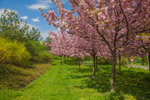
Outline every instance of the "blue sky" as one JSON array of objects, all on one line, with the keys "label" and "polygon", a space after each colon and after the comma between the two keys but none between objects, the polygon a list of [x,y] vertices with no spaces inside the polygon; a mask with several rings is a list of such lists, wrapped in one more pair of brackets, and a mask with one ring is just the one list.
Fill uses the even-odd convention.
[{"label": "blue sky", "polygon": [[[44,40],[48,35],[48,33],[50,30],[55,31],[57,30],[51,25],[48,25],[47,21],[44,18],[41,14],[38,9],[39,7],[42,8],[43,8],[44,12],[47,12],[47,10],[55,10],[56,12],[56,8],[54,4],[50,2],[52,1],[50,0],[0,0],[0,16],[1,14],[5,8],[16,11],[18,14],[19,19],[23,19],[22,20],[27,22],[30,26],[33,26],[39,29]],[[69,1],[67,0],[61,0],[65,2],[65,6],[68,10],[70,8]]]}]

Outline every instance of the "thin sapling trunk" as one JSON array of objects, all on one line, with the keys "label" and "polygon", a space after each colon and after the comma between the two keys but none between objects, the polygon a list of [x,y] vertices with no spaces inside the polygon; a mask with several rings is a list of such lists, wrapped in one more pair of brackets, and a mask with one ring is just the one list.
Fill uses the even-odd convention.
[{"label": "thin sapling trunk", "polygon": [[93,56],[93,72],[92,77],[95,78],[95,53]]}]

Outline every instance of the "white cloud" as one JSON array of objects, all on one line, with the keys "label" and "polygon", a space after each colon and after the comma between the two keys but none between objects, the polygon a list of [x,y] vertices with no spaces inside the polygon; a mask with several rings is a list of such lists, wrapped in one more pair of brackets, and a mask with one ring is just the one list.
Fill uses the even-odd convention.
[{"label": "white cloud", "polygon": [[[38,2],[45,3],[52,3],[52,1],[50,0],[37,0]],[[64,4],[69,0],[62,0]]]},{"label": "white cloud", "polygon": [[32,18],[32,21],[35,22],[39,22],[39,17],[35,17],[37,18]]},{"label": "white cloud", "polygon": [[30,28],[35,27],[35,28],[40,29],[40,27],[35,25],[28,24]]},{"label": "white cloud", "polygon": [[[54,4],[50,1],[52,0],[37,0],[37,3],[27,6],[27,8],[34,10],[38,10],[39,8],[46,9],[50,9],[48,8],[53,7]],[[62,0],[64,4],[69,0]]]},{"label": "white cloud", "polygon": [[42,4],[38,3],[37,4],[33,4],[29,6],[26,7],[33,10],[38,10],[40,8],[45,9],[49,9],[50,5],[45,3]]},{"label": "white cloud", "polygon": [[22,16],[21,19],[26,20],[28,19],[28,16]]},{"label": "white cloud", "polygon": [[52,3],[51,0],[38,0],[38,2],[43,3]]},{"label": "white cloud", "polygon": [[0,9],[0,15],[2,15],[4,11],[4,9]]},{"label": "white cloud", "polygon": [[[18,12],[16,10],[8,9],[7,8],[8,12],[13,11],[18,14]],[[0,9],[0,16],[3,14],[5,9]]]},{"label": "white cloud", "polygon": [[26,24],[29,26],[29,30],[33,29],[31,28],[34,27],[38,29],[40,29],[40,27],[35,25],[25,23],[26,22],[21,22],[20,25],[20,27],[24,27],[25,25]]}]

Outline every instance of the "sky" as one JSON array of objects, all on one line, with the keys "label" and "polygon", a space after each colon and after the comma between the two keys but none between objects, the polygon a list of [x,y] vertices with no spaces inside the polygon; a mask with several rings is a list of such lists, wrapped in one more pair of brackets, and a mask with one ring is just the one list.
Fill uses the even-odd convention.
[{"label": "sky", "polygon": [[[47,10],[55,10],[57,14],[57,10],[55,6],[51,1],[52,0],[0,0],[0,15],[2,14],[4,9],[7,8],[9,10],[14,10],[18,15],[19,19],[21,19],[26,22],[31,26],[33,26],[37,28],[38,28],[41,33],[41,35],[45,40],[48,35],[48,33],[51,29],[51,31],[57,31],[57,29],[51,25],[48,25],[48,23],[45,19],[41,14],[39,10],[38,9],[38,8],[42,8],[44,12],[47,12]],[[64,2],[65,6],[65,8],[70,9],[69,1],[67,0],[61,0]]]}]

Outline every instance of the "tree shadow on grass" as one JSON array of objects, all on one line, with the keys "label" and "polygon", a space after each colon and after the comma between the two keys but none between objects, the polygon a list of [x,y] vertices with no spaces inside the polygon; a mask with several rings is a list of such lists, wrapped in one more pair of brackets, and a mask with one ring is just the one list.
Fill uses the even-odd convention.
[{"label": "tree shadow on grass", "polygon": [[[71,68],[71,73],[73,73],[73,74],[69,76],[73,79],[81,78],[85,80],[82,81],[87,84],[83,86],[78,86],[76,87],[83,88],[88,88],[86,87],[91,88],[97,89],[99,92],[109,92],[110,90],[110,79],[111,75],[110,70],[112,69],[105,67],[102,68],[104,69],[100,69],[100,67],[96,73],[96,76],[93,80],[92,75],[92,65],[87,65],[89,66],[80,69],[80,70],[76,68],[72,69]],[[101,74],[103,75],[98,75]],[[108,77],[110,78],[105,78]]]},{"label": "tree shadow on grass", "polygon": [[[124,74],[120,75],[116,74],[116,82],[115,87],[116,93],[114,94],[109,94],[112,96],[116,96],[114,97],[120,96],[119,100],[124,100],[124,98],[122,94],[131,95],[137,100],[150,100],[150,73],[147,73],[142,71],[138,71],[135,69],[134,68],[130,70],[126,68],[127,69],[123,69],[122,72]],[[86,82],[86,85],[75,86],[78,88],[82,88],[80,89],[87,88],[97,89],[97,91],[103,93],[110,92],[111,86],[111,67],[108,65],[100,65],[96,73],[96,77],[94,78],[95,79],[91,78],[91,75],[83,74],[78,75],[78,73],[89,73],[91,71],[92,74],[91,68],[85,68],[80,70],[80,71],[76,69],[72,72],[76,73],[71,76],[73,78],[85,78],[82,80],[85,84]],[[115,100],[115,97],[114,99],[111,100]]]},{"label": "tree shadow on grass", "polygon": [[80,66],[80,69],[76,68],[71,69],[71,72],[74,73],[91,73],[92,71],[92,67],[91,66],[85,67],[87,68]]},{"label": "tree shadow on grass", "polygon": [[125,70],[123,71],[123,75],[116,75],[116,88],[117,92],[121,92],[125,94],[129,94],[135,97],[136,99],[137,100],[150,100],[150,73],[146,73],[141,71],[142,72],[138,71],[138,72],[133,69],[134,70]]}]

